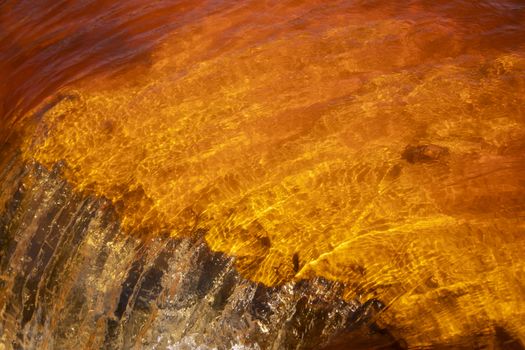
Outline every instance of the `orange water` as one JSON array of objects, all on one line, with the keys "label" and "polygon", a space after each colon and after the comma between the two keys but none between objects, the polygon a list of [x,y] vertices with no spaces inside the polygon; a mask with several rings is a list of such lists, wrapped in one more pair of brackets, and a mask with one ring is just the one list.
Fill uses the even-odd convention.
[{"label": "orange water", "polygon": [[206,239],[212,249],[236,256],[238,269],[245,277],[271,286],[318,275],[346,283],[346,298],[379,298],[389,305],[379,321],[413,346],[456,341],[470,335],[489,334],[501,326],[520,339],[525,337],[524,249],[525,245],[525,4],[520,1],[337,1],[215,1],[161,2],[133,1],[120,4],[98,1],[86,6],[64,2],[37,9],[28,4],[2,4],[1,22],[3,120],[7,123],[40,120],[25,138],[24,155],[50,167],[63,160],[65,177],[79,189],[112,199],[129,234],[189,236],[199,229],[206,229]]}]

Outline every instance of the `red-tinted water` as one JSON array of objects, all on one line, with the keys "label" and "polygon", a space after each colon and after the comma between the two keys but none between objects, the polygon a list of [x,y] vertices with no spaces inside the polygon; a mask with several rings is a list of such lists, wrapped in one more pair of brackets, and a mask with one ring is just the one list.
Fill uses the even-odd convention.
[{"label": "red-tinted water", "polygon": [[[109,198],[118,206],[124,227],[132,233],[144,230],[151,234],[169,232],[174,236],[186,235],[203,228],[210,248],[237,257],[237,269],[247,278],[272,286],[317,275],[346,283],[346,298],[379,298],[389,305],[382,322],[412,346],[451,342],[503,326],[515,337],[524,337],[523,272],[525,193],[525,8],[523,1],[367,1],[145,1],[39,2],[3,2],[0,6],[0,101],[4,136],[34,108],[42,121],[25,140],[25,156],[49,167],[62,160],[68,165],[63,175],[77,188]],[[41,102],[59,93],[66,97],[42,109]]]}]

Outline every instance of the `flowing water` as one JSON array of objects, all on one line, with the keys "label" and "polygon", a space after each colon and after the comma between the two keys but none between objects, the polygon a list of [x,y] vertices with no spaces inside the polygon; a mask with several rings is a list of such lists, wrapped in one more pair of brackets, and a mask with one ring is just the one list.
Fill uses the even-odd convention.
[{"label": "flowing water", "polygon": [[[0,1],[0,116],[4,166],[15,153],[17,161],[32,169],[16,175],[13,167],[3,173],[4,233],[18,244],[3,254],[4,293],[18,294],[17,275],[56,282],[50,269],[27,266],[18,270],[15,258],[29,254],[38,228],[59,220],[49,212],[58,199],[51,196],[47,205],[13,208],[17,181],[23,181],[24,199],[50,181],[62,184],[53,193],[97,203],[97,216],[109,211],[117,229],[97,222],[99,228],[82,234],[84,257],[99,254],[109,240],[114,259],[104,258],[104,273],[94,268],[93,287],[86,284],[85,298],[95,298],[91,288],[115,289],[116,295],[100,315],[78,317],[92,335],[78,345],[89,348],[116,343],[106,320],[110,312],[118,325],[124,312],[115,304],[133,276],[161,264],[162,275],[185,274],[172,265],[192,249],[165,248],[166,242],[195,241],[227,261],[222,268],[244,284],[283,292],[302,283],[335,283],[340,289],[328,310],[341,305],[355,313],[363,305],[382,305],[372,322],[408,347],[443,346],[474,348],[520,348],[525,340],[525,7],[523,0],[451,1],[147,1]],[[186,336],[164,316],[149,312],[124,334],[156,344],[150,329]],[[26,333],[35,311],[13,311],[16,303],[3,301],[4,333]],[[223,334],[225,338],[253,347],[312,347],[292,337],[269,344],[262,325],[257,336]],[[33,322],[57,339],[50,347],[67,347],[55,325],[61,317],[55,314]],[[165,276],[154,295],[186,296],[177,281]],[[300,339],[341,332],[335,322],[312,336],[307,326],[291,326]],[[43,313],[56,313],[67,298],[66,294],[40,306]],[[306,288],[275,310],[297,310]],[[44,218],[32,226],[19,215],[35,210]],[[147,253],[134,253],[119,261],[119,251],[146,249]],[[215,334],[210,346],[232,345]],[[221,324],[232,328],[232,313],[226,313]],[[304,316],[312,322],[324,316],[314,313]],[[278,316],[275,333],[288,317]],[[55,252],[71,247],[57,242]],[[81,279],[76,271],[68,283]],[[185,313],[178,324],[191,321]],[[308,305],[320,303],[313,295]],[[52,229],[40,234],[52,238]],[[85,299],[78,306],[92,307]],[[74,209],[52,209],[61,213]]]}]

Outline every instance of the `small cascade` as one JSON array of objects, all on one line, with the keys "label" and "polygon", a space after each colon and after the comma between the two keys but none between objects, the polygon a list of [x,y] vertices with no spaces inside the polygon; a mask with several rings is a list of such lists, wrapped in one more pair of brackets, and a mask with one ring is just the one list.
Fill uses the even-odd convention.
[{"label": "small cascade", "polygon": [[23,163],[18,155],[9,157],[2,153],[1,179],[2,207],[0,214],[0,323],[1,343],[8,349],[230,349],[269,349],[318,348],[329,345],[350,332],[366,340],[365,344],[394,345],[393,337],[383,332],[374,332],[370,311],[358,303],[346,302],[341,299],[342,285],[320,278],[271,288],[244,279],[236,271],[231,257],[210,250],[203,239],[204,231],[187,238],[156,237],[147,240],[127,235],[120,231],[118,219],[111,204],[106,200],[76,193],[60,175],[60,165],[49,171],[37,163]]}]

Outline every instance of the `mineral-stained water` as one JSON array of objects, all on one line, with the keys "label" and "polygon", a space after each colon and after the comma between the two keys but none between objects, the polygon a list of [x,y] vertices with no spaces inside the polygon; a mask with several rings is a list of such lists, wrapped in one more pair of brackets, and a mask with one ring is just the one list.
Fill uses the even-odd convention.
[{"label": "mineral-stained water", "polygon": [[0,343],[7,349],[250,348],[258,349],[410,347],[521,348],[525,338],[524,277],[525,218],[525,2],[518,0],[384,1],[362,0],[318,1],[140,1],[6,1],[0,2]]}]

